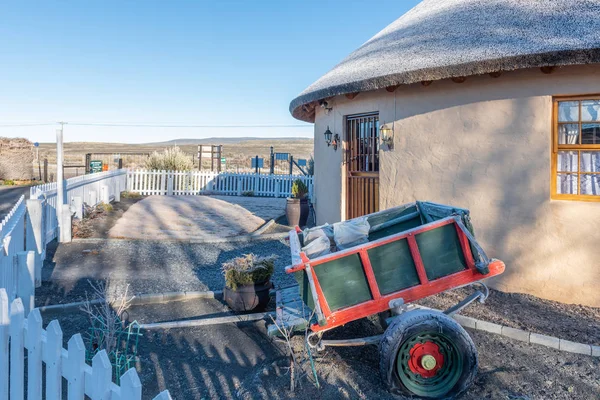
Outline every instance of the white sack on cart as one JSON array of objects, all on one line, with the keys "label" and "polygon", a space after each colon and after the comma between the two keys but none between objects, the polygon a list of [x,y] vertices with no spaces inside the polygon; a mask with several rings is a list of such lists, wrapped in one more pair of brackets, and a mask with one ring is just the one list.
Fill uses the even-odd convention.
[{"label": "white sack on cart", "polygon": [[329,238],[328,238],[323,231],[323,235],[319,236],[312,240],[309,244],[302,248],[302,251],[306,253],[306,256],[310,259],[314,258],[331,253],[331,246]]},{"label": "white sack on cart", "polygon": [[324,225],[304,230],[303,235],[303,243],[306,245],[310,244],[311,242],[319,237],[325,236],[329,238],[332,243],[333,241],[333,230],[332,226],[326,223]]},{"label": "white sack on cart", "polygon": [[339,250],[344,250],[359,245],[367,243],[370,225],[366,217],[360,218],[333,224],[334,240],[336,245]]}]

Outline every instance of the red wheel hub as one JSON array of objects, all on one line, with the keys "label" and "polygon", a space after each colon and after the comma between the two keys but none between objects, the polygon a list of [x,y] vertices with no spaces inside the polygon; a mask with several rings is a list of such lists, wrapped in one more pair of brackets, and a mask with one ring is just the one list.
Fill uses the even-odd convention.
[{"label": "red wheel hub", "polygon": [[444,366],[444,358],[440,351],[439,346],[432,342],[428,341],[423,343],[418,343],[413,346],[409,352],[410,358],[408,362],[410,370],[414,373],[420,375],[424,378],[429,378],[434,377],[439,370]]}]

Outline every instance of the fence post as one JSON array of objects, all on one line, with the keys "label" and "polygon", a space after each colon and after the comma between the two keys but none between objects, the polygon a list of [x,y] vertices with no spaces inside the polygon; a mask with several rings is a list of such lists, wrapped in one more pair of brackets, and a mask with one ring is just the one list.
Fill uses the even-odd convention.
[{"label": "fence post", "polygon": [[46,367],[46,399],[50,400],[62,398],[62,360],[63,334],[58,321],[53,319],[46,328],[46,345],[45,345],[43,358],[45,359]]},{"label": "fence post", "polygon": [[83,217],[83,200],[81,196],[74,196],[71,201],[73,209],[74,209],[75,213],[75,218],[77,218],[81,220]]},{"label": "fence post", "polygon": [[237,179],[237,195],[240,196],[242,195],[242,179],[243,178],[239,177]]},{"label": "fence post", "polygon": [[93,190],[90,190],[89,193],[89,199],[88,206],[93,207],[97,204],[97,192]]},{"label": "fence post", "polygon": [[100,202],[104,203],[105,204],[110,204],[109,191],[108,185],[102,185],[100,188]]},{"label": "fence post", "polygon": [[21,299],[17,298],[12,302],[10,312],[10,355],[10,371],[11,375],[10,384],[10,399],[16,399],[20,400],[24,398],[24,311]]},{"label": "fence post", "polygon": [[28,353],[28,358],[27,362],[28,366],[28,374],[27,378],[28,386],[28,399],[42,399],[42,319],[39,310],[35,308],[29,315],[27,319],[28,324],[27,329],[27,338],[26,338]]},{"label": "fence post", "polygon": [[43,237],[43,213],[44,209],[43,200],[35,199],[26,201],[27,212],[26,233],[26,245],[25,250],[31,251],[31,250],[35,251],[35,271],[34,275],[35,279],[35,287],[41,287],[41,271],[43,262],[42,255],[44,251],[45,245]]},{"label": "fence post", "polygon": [[90,397],[95,400],[101,400],[108,399],[110,394],[110,385],[112,381],[112,367],[109,359],[106,350],[100,350],[92,359],[92,371],[91,392]]},{"label": "fence post", "polygon": [[114,201],[116,202],[120,202],[120,196],[121,188],[120,181],[120,177],[118,177],[115,181],[115,197]]},{"label": "fence post", "polygon": [[4,288],[0,288],[0,398],[4,399],[8,399],[9,393],[9,331],[10,327],[9,304],[7,293]]},{"label": "fence post", "polygon": [[57,210],[60,206],[62,212],[61,213],[61,223],[59,227],[60,238],[59,242],[63,243],[67,243],[72,241],[72,216],[70,208],[70,205],[66,204],[57,204]]},{"label": "fence post", "polygon": [[43,181],[44,183],[48,183],[48,159],[46,158],[44,159],[43,176]]},{"label": "fence post", "polygon": [[167,186],[167,194],[168,196],[172,196],[173,194],[173,176],[171,173],[168,177]]},{"label": "fence post", "polygon": [[137,400],[141,399],[142,390],[142,386],[138,375],[135,368],[131,368],[122,375],[120,382],[120,400]]},{"label": "fence post", "polygon": [[18,276],[16,278],[18,283],[17,288],[17,297],[22,298],[25,316],[26,316],[33,310],[35,306],[34,302],[35,282],[36,252],[34,251],[23,251],[17,253],[17,272]]},{"label": "fence post", "polygon": [[84,368],[85,364],[85,346],[80,334],[75,334],[68,342],[68,355],[67,362],[64,367],[68,383],[68,399],[84,399],[85,381],[85,372]]}]

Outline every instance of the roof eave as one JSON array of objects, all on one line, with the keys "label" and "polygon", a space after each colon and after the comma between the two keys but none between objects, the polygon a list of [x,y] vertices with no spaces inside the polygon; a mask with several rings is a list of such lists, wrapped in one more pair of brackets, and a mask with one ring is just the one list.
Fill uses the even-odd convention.
[{"label": "roof eave", "polygon": [[292,100],[289,109],[294,118],[308,122],[314,122],[314,104],[323,99],[346,94],[376,90],[397,85],[404,85],[426,81],[437,81],[457,77],[479,75],[502,71],[512,71],[520,69],[600,63],[600,48],[594,49],[571,50],[516,56],[491,60],[479,61],[442,67],[438,67],[409,71],[331,86],[305,93]]}]

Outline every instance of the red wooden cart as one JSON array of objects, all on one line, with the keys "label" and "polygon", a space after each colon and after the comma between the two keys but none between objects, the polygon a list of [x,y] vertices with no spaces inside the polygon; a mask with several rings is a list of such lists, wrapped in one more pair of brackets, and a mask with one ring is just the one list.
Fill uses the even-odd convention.
[{"label": "red wooden cart", "polygon": [[[475,292],[444,313],[431,310],[409,310],[408,303],[451,289],[477,283],[483,279],[501,274],[505,268],[503,261],[489,259],[475,239],[468,210],[427,202],[416,202],[365,216],[369,229],[365,243],[310,259],[302,249],[305,245],[303,232],[298,228],[289,233],[292,263],[285,271],[294,275],[299,285],[277,291],[277,314],[276,325],[270,327],[269,332],[275,335],[282,329],[303,330],[308,326],[311,332],[307,341],[314,347],[341,345],[379,344],[382,376],[393,393],[427,398],[452,398],[467,389],[474,379],[477,366],[477,353],[469,334],[449,316],[477,299],[483,302],[487,296],[487,288],[480,283],[484,290]],[[384,312],[390,313],[389,324],[384,334],[372,337],[340,341],[325,340],[322,333],[359,319]]]}]

